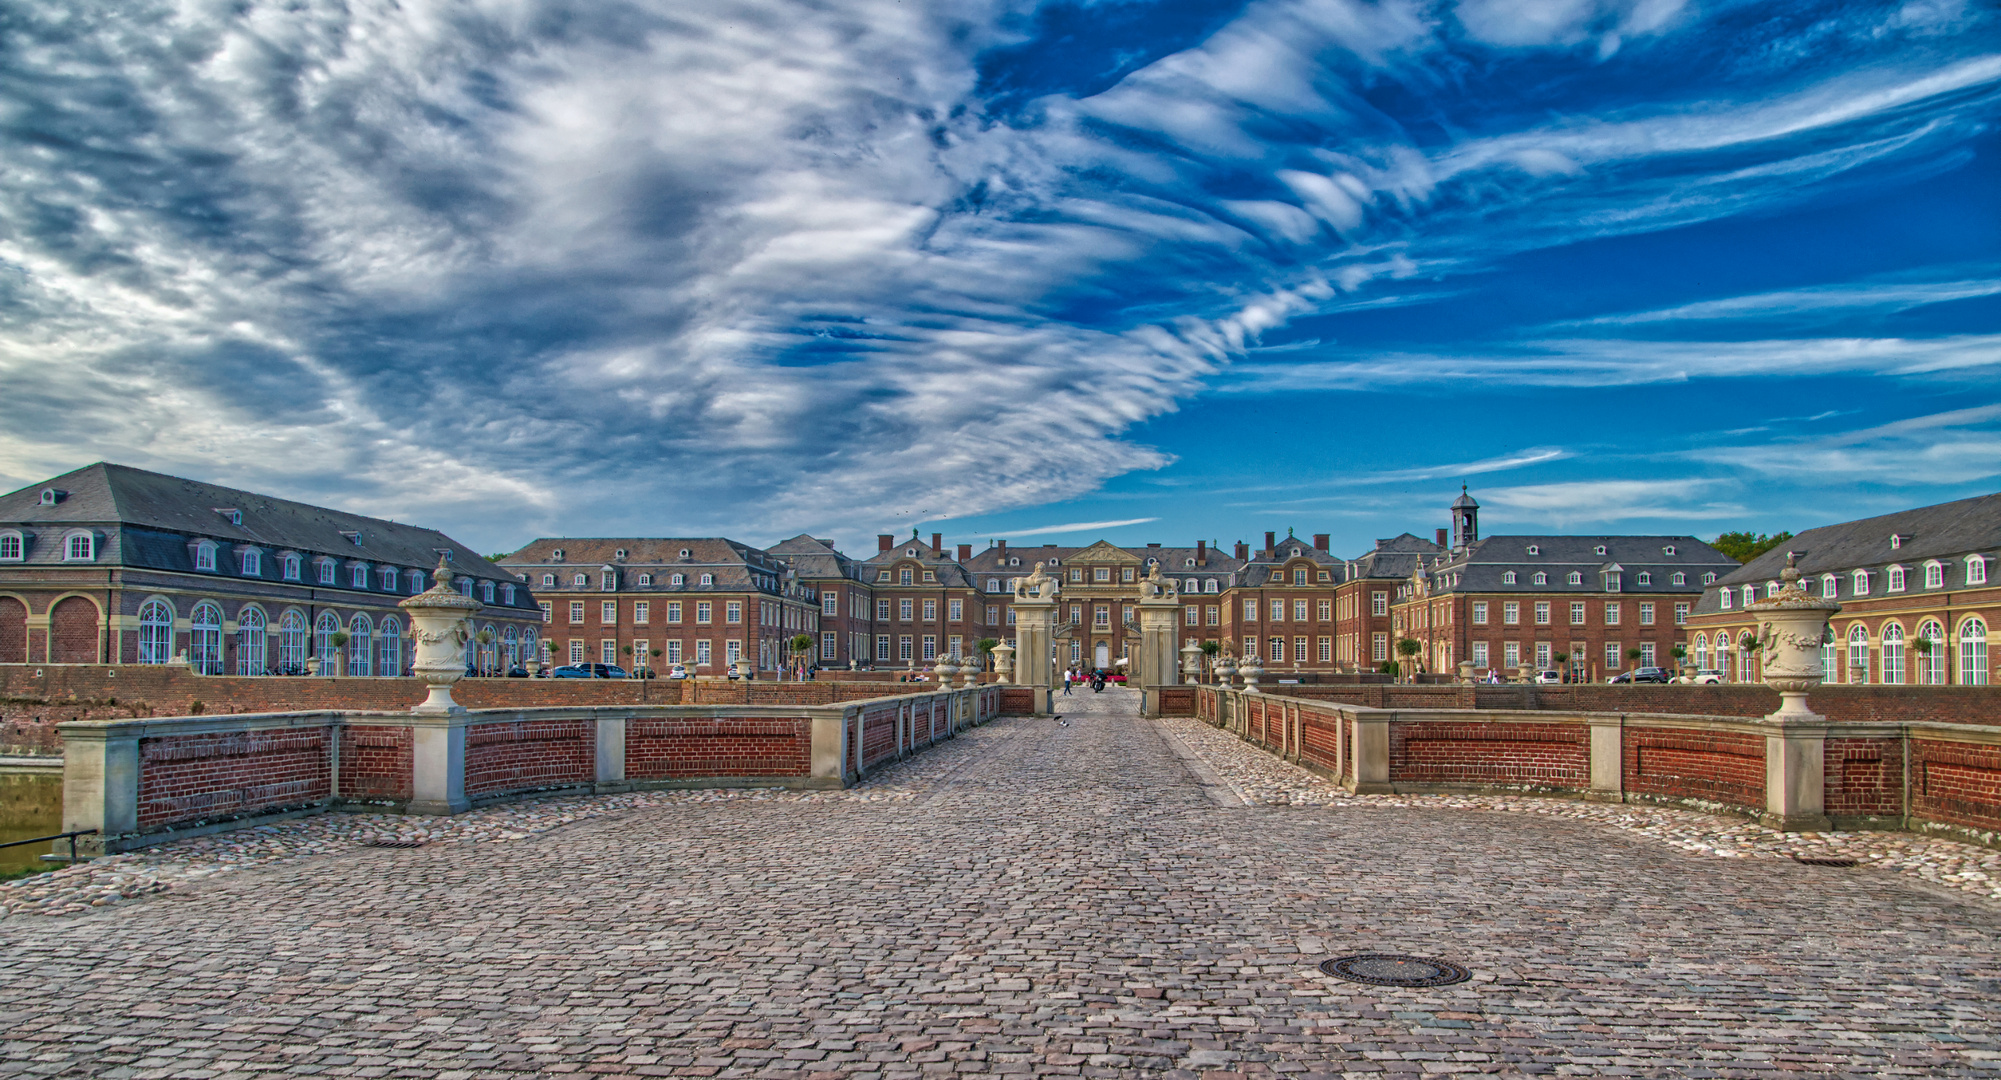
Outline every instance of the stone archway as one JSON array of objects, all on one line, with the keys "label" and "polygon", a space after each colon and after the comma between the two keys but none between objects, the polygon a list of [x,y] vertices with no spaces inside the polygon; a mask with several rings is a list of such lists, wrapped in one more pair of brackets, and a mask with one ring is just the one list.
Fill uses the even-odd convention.
[{"label": "stone archway", "polygon": [[27,657],[26,606],[20,601],[11,597],[0,597],[0,663],[26,663]]},{"label": "stone archway", "polygon": [[50,664],[93,664],[98,662],[98,615],[96,606],[82,596],[72,596],[59,601],[50,612]]}]

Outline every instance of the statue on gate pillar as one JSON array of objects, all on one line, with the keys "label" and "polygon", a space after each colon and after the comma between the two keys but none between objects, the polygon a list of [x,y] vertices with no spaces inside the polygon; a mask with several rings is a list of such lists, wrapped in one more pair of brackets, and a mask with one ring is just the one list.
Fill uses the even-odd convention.
[{"label": "statue on gate pillar", "polygon": [[1044,562],[1037,562],[1030,575],[1015,582],[1013,603],[1016,613],[1016,635],[1018,646],[1016,657],[1016,681],[1033,689],[1036,713],[1048,713],[1050,693],[1055,685],[1055,666],[1052,659],[1054,619],[1060,586],[1046,571]]},{"label": "statue on gate pillar", "polygon": [[1160,713],[1160,688],[1179,684],[1180,678],[1175,642],[1176,628],[1180,623],[1181,605],[1176,582],[1162,575],[1159,562],[1155,562],[1141,584],[1139,604],[1139,625],[1141,641],[1138,659],[1138,675],[1143,691],[1143,715],[1156,716]]}]

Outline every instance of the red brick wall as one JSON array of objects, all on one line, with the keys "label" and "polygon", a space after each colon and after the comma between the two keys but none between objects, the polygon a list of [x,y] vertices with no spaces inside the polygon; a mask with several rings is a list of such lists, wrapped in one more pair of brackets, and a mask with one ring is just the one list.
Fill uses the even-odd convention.
[{"label": "red brick wall", "polygon": [[[1539,685],[1298,685],[1271,690],[1284,696],[1381,708],[1468,709],[1520,709],[1577,712],[1762,717],[1778,709],[1778,692],[1758,684],[1626,685],[1601,684]],[[2001,724],[2001,687],[1855,685],[1820,686],[1809,695],[1809,707],[1836,722],[1942,722]]]},{"label": "red brick wall", "polygon": [[414,730],[406,727],[360,726],[348,725],[341,732],[340,796],[345,799],[372,801],[402,801],[413,797]]},{"label": "red brick wall", "polygon": [[1159,712],[1164,716],[1191,716],[1195,714],[1195,687],[1187,685],[1164,686],[1158,689]]},{"label": "red brick wall", "polygon": [[687,682],[683,703],[705,705],[824,705],[920,692],[935,688],[926,685],[852,681],[834,682],[821,681],[793,682],[758,681],[747,682]]},{"label": "red brick wall", "polygon": [[1630,794],[1699,799],[1760,811],[1764,806],[1765,740],[1754,735],[1686,729],[1627,728],[1624,732],[1624,789]]},{"label": "red brick wall", "polygon": [[536,720],[520,722],[471,725],[466,730],[464,791],[468,798],[546,787],[595,782],[596,770],[596,746],[595,723],[587,720]]},{"label": "red brick wall", "polygon": [[1824,751],[1824,806],[1830,816],[1895,816],[1902,814],[1902,742],[1900,738],[1844,738],[1828,737]]},{"label": "red brick wall", "polygon": [[21,664],[27,661],[26,606],[20,601],[11,597],[0,597],[0,664]]},{"label": "red brick wall", "polygon": [[1421,783],[1526,786],[1578,789],[1589,787],[1589,726],[1577,724],[1501,723],[1429,723],[1395,723],[1390,726],[1390,780],[1394,783]]},{"label": "red brick wall", "polygon": [[1300,738],[1300,761],[1331,773],[1338,769],[1343,727],[1338,713],[1311,705],[1300,705],[1299,709],[1302,726]]},{"label": "red brick wall", "polygon": [[144,829],[310,803],[329,798],[330,773],[327,728],[290,729],[170,736],[139,740],[138,825]]},{"label": "red brick wall", "polygon": [[634,719],[627,721],[625,753],[627,778],[635,780],[662,780],[707,778],[798,777],[810,775],[811,721],[801,718],[707,719]]},{"label": "red brick wall", "polygon": [[1983,830],[2001,829],[2001,747],[1937,741],[1930,739],[1912,739],[1911,812],[1916,817]]},{"label": "red brick wall", "polygon": [[1000,713],[1004,715],[1032,715],[1034,711],[1034,701],[1033,688],[1019,685],[1008,684],[1001,687]]},{"label": "red brick wall", "polygon": [[99,660],[99,625],[96,605],[84,597],[72,596],[55,603],[51,613],[51,649],[50,662],[57,664],[96,664]]},{"label": "red brick wall", "polygon": [[898,706],[888,705],[867,709],[863,715],[863,733],[860,742],[861,764],[863,768],[873,767],[877,763],[894,756],[896,752]]}]

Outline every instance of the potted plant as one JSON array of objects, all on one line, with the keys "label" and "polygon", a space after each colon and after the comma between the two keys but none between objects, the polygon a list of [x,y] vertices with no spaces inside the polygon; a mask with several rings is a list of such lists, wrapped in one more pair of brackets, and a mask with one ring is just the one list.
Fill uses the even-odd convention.
[{"label": "potted plant", "polygon": [[1399,655],[1404,658],[1404,665],[1409,667],[1411,680],[1415,681],[1417,671],[1416,658],[1423,650],[1423,644],[1413,638],[1402,638],[1396,644],[1396,649]]},{"label": "potted plant", "polygon": [[1677,675],[1680,674],[1685,665],[1688,654],[1688,650],[1685,645],[1677,644],[1669,651],[1674,660]]},{"label": "potted plant", "polygon": [[1564,652],[1553,653],[1552,659],[1564,673],[1563,677],[1566,682],[1572,681],[1568,666],[1571,659],[1571,654]]},{"label": "potted plant", "polygon": [[322,664],[322,668],[330,666],[330,675],[339,676],[343,670],[343,649],[351,641],[351,636],[346,630],[336,630],[328,636],[327,640],[330,647],[330,655],[326,658],[328,662]]},{"label": "potted plant", "polygon": [[496,639],[493,630],[483,628],[474,635],[474,640],[478,642],[481,647],[478,651],[476,661],[476,670],[479,675],[484,676],[492,674],[486,663],[488,652],[486,647],[491,645]]},{"label": "potted plant", "polygon": [[1212,639],[1201,643],[1200,648],[1205,657],[1205,661],[1208,665],[1213,677],[1216,666],[1216,658],[1222,649],[1220,643]]}]

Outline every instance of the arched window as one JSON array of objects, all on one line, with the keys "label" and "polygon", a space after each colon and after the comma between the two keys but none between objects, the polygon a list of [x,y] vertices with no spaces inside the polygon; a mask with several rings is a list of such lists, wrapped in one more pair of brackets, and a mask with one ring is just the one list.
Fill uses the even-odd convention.
[{"label": "arched window", "polygon": [[536,631],[531,628],[522,630],[522,653],[525,660],[530,663],[538,662],[543,658],[541,653]]},{"label": "arched window", "polygon": [[302,571],[302,558],[295,554],[288,554],[281,557],[281,576],[286,580],[296,581],[300,579]]},{"label": "arched window", "polygon": [[195,553],[194,566],[196,570],[205,571],[214,571],[217,566],[216,556],[217,552],[217,545],[211,541],[204,540],[197,543],[195,547]]},{"label": "arched window", "polygon": [[1942,588],[1944,584],[1943,564],[1934,560],[1926,563],[1924,567],[1925,573],[1925,588]]},{"label": "arched window", "polygon": [[397,568],[386,566],[380,569],[381,589],[386,592],[396,592],[400,573]]},{"label": "arched window", "polygon": [[670,585],[675,586],[683,586],[685,583],[685,575],[677,573],[670,575]]},{"label": "arched window", "polygon": [[1870,595],[1870,576],[1868,570],[1855,570],[1852,576],[1852,595],[1859,597]]},{"label": "arched window", "polygon": [[66,538],[64,555],[65,561],[93,561],[95,556],[94,545],[94,535],[87,532],[76,532]]},{"label": "arched window", "polygon": [[1571,571],[1567,578],[1567,583],[1571,585],[1581,585],[1583,580],[1581,572],[1575,571]]},{"label": "arched window", "polygon": [[1637,574],[1636,580],[1638,584],[1643,586],[1651,584],[1651,573],[1646,571],[1642,571]]},{"label": "arched window", "polygon": [[1942,624],[1933,619],[1922,624],[1917,631],[1917,638],[1925,644],[1920,649],[1917,664],[1918,682],[1923,685],[1942,685],[1945,681],[1945,632]]},{"label": "arched window", "polygon": [[1753,639],[1750,631],[1740,633],[1737,644],[1738,670],[1737,681],[1745,683],[1756,682],[1754,667],[1754,650],[1749,647]]},{"label": "arched window", "polygon": [[1212,594],[1218,592],[1218,583],[1217,579],[1205,579],[1203,592]]},{"label": "arched window", "polygon": [[1899,565],[1894,565],[1886,569],[1886,590],[1890,592],[1902,592],[1906,590],[1907,585],[1906,568]]},{"label": "arched window", "polygon": [[1985,622],[1977,618],[1970,618],[1961,625],[1959,648],[1959,684],[1964,685],[1985,685],[1989,683],[1986,632]]},{"label": "arched window", "polygon": [[1881,636],[1880,682],[1899,686],[1905,682],[1904,632],[1899,625],[1891,624],[1883,628]]},{"label": "arched window", "polygon": [[321,559],[318,563],[317,579],[320,584],[332,585],[336,583],[337,566],[332,559]]},{"label": "arched window", "polygon": [[1729,610],[1733,608],[1734,604],[1734,594],[1732,589],[1726,586],[1718,592],[1720,610]]},{"label": "arched window", "polygon": [[1547,584],[1547,573],[1539,571],[1534,574],[1532,583],[1539,586]]},{"label": "arched window", "polygon": [[1848,647],[1847,682],[1860,684],[1869,682],[1869,635],[1866,627],[1858,623],[1851,627],[1848,636]]},{"label": "arched window", "polygon": [[1839,580],[1836,574],[1830,573],[1822,574],[1820,596],[1832,598],[1839,596],[1838,584]]},{"label": "arched window", "polygon": [[1675,586],[1686,586],[1686,573],[1678,571],[1672,574],[1671,579],[1671,584]]},{"label": "arched window", "polygon": [[1970,586],[1987,584],[1987,572],[1985,564],[1985,559],[1981,556],[1976,554],[1967,556],[1965,563],[1966,584]]},{"label": "arched window", "polygon": [[1517,583],[1517,574],[1513,571],[1505,571],[1503,577],[1503,583],[1509,585],[1513,585]]},{"label": "arched window", "polygon": [[1700,671],[1708,668],[1708,638],[1706,634],[1698,633],[1693,641],[1693,657],[1696,669]]},{"label": "arched window", "polygon": [[493,624],[487,624],[483,629],[484,641],[478,642],[479,662],[481,670],[490,671],[496,666],[497,655],[500,639]]},{"label": "arched window", "polygon": [[1741,587],[1741,599],[1744,606],[1748,607],[1755,602],[1757,598],[1755,586],[1749,585],[1745,585]]},{"label": "arched window", "polygon": [[639,586],[651,586],[653,583],[653,575],[649,573],[642,573],[638,575],[637,582]]},{"label": "arched window", "polygon": [[582,588],[587,586],[588,579],[586,574],[582,573],[574,573],[572,579],[572,586],[576,588]]},{"label": "arched window", "polygon": [[240,675],[253,676],[267,674],[267,662],[266,619],[262,611],[253,607],[245,607],[239,611],[238,622],[237,668]]},{"label": "arched window", "polygon": [[139,610],[138,662],[142,664],[167,664],[171,659],[173,640],[173,612],[164,601],[150,599]]},{"label": "arched window", "polygon": [[189,664],[194,671],[205,675],[218,675],[222,673],[222,618],[220,609],[213,602],[203,601],[196,605],[190,619]]},{"label": "arched window", "polygon": [[250,577],[261,577],[261,551],[255,548],[245,548],[240,553],[240,568],[242,575]]},{"label": "arched window", "polygon": [[331,612],[323,612],[316,620],[314,650],[315,655],[322,665],[331,664],[335,649],[332,636],[341,630],[340,620]]},{"label": "arched window", "polygon": [[713,574],[705,573],[700,576],[700,584],[703,586],[712,586],[714,582]]},{"label": "arched window", "polygon": [[408,573],[408,591],[413,595],[419,594],[425,591],[425,572],[411,569]]},{"label": "arched window", "polygon": [[483,581],[480,586],[481,590],[481,598],[483,602],[490,604],[495,601],[495,583],[491,581]]},{"label": "arched window", "polygon": [[378,674],[387,677],[399,676],[403,669],[403,657],[399,622],[393,618],[385,618],[378,629],[379,644],[378,648],[379,658]]},{"label": "arched window", "polygon": [[279,638],[278,672],[282,674],[297,674],[303,672],[306,655],[306,629],[304,617],[296,610],[285,612],[280,621]]},{"label": "arched window", "polygon": [[1821,670],[1823,681],[1831,683],[1839,681],[1840,674],[1839,653],[1839,646],[1835,640],[1833,632],[1824,630],[1820,655]]},{"label": "arched window", "polygon": [[546,573],[542,575],[542,586],[546,588],[552,588],[555,584],[555,576],[551,573]]},{"label": "arched window", "polygon": [[1706,572],[1703,576],[1703,584],[1707,585],[1716,583],[1717,575],[1713,572]]},{"label": "arched window", "polygon": [[372,674],[373,644],[373,624],[365,614],[356,614],[350,622],[350,639],[346,647],[347,673],[351,676],[366,676]]},{"label": "arched window", "polygon": [[518,628],[510,625],[506,629],[504,637],[506,666],[511,670],[521,664],[520,640]]},{"label": "arched window", "polygon": [[20,561],[24,559],[25,546],[23,534],[17,531],[0,532],[0,561]]}]

